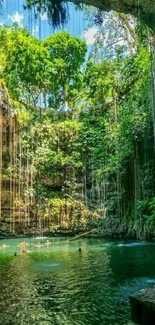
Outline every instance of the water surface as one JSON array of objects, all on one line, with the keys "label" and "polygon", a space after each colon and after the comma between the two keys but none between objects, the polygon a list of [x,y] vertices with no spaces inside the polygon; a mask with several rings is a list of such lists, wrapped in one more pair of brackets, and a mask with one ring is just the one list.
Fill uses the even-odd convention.
[{"label": "water surface", "polygon": [[[4,243],[10,246],[5,249],[0,248],[0,324],[7,325],[107,325],[126,325],[130,323],[130,310],[128,296],[141,289],[149,286],[155,284],[155,244],[111,241],[96,239],[79,239],[75,241],[67,241],[63,238],[50,238],[51,244],[49,248],[45,244],[47,238],[38,238],[36,239],[25,239],[29,244],[28,249],[30,253],[22,253],[18,245],[21,240],[16,239],[0,241],[1,248]],[[38,241],[43,245],[39,249],[35,245]],[[12,256],[15,251],[19,254],[16,256]],[[80,246],[82,250],[80,254],[78,250]]]}]

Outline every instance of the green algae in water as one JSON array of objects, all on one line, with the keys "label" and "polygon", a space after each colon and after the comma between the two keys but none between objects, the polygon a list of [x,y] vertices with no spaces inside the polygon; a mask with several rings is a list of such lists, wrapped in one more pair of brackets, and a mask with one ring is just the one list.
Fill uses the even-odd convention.
[{"label": "green algae in water", "polygon": [[[154,258],[155,245],[150,244],[134,245],[134,243],[123,243],[115,241],[108,241],[97,239],[82,239],[72,242],[68,242],[62,238],[50,238],[51,243],[50,247],[46,247],[45,243],[47,239],[39,239],[43,246],[39,249],[35,247],[37,239],[22,239],[29,243],[29,249],[31,252],[27,254],[23,254],[18,246],[20,240],[7,240],[0,242],[1,246],[4,242],[9,246],[6,250],[0,250],[0,324],[7,325],[74,325],[127,325],[130,321],[130,310],[128,298],[128,294],[152,284],[155,280],[155,263]],[[80,254],[78,250],[80,246],[82,250]],[[16,250],[18,255],[12,256]]]}]

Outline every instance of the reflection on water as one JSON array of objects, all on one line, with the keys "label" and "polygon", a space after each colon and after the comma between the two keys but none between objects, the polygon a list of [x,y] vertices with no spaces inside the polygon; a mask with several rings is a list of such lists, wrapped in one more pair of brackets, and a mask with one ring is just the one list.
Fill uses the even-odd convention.
[{"label": "reflection on water", "polygon": [[32,238],[35,240],[43,240],[48,237],[43,236],[45,237],[41,236],[39,236],[37,237]]},{"label": "reflection on water", "polygon": [[[23,255],[16,258],[8,260],[3,260],[4,264],[2,266],[3,272],[0,272],[1,292],[0,304],[1,324],[9,325],[12,324],[36,324],[40,314],[44,315],[46,318],[46,313],[40,301],[37,288],[35,284],[35,279],[34,274],[31,267],[31,258],[27,255]],[[6,262],[8,267],[7,272],[5,271]]]},{"label": "reflection on water", "polygon": [[145,245],[145,243],[141,242],[143,243],[136,242],[132,242],[134,243],[122,243],[118,244],[119,247],[123,246],[124,247],[133,247]]},{"label": "reflection on water", "polygon": [[[154,246],[150,245],[130,247],[119,246],[119,242],[109,242],[97,239],[85,239],[67,243],[64,239],[58,239],[52,238],[50,247],[46,247],[44,237],[41,248],[37,249],[35,246],[36,240],[27,239],[31,253],[27,254],[22,254],[19,248],[19,240],[10,240],[4,242],[10,247],[5,250],[0,251],[0,320],[0,324],[7,325],[102,325],[125,325],[130,323],[130,313],[128,296],[140,289],[152,285],[155,281],[155,263],[153,258],[154,254]],[[15,249],[18,253],[17,257],[12,255]],[[78,250],[80,246],[82,250],[80,254]],[[1,245],[5,243],[1,241]]]}]

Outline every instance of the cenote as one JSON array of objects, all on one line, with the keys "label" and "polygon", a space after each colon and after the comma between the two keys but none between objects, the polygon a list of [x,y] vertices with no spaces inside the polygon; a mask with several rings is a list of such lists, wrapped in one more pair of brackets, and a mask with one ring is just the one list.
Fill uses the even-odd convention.
[{"label": "cenote", "polygon": [[0,325],[131,325],[133,321],[145,325],[155,325],[155,0],[0,0],[0,316]]},{"label": "cenote", "polygon": [[[39,240],[42,244],[41,248],[36,248],[35,244],[39,239],[26,239],[29,244],[29,253],[22,254],[18,246],[19,239],[4,240],[8,247],[0,250],[0,286],[1,290],[0,299],[0,324],[11,325],[36,325],[64,325],[94,325],[98,324],[115,325],[126,325],[130,323],[130,309],[128,297],[140,289],[147,287],[155,282],[155,245],[151,243],[141,243],[112,241],[90,238],[67,242],[64,238],[50,238],[51,243],[50,247],[46,247],[45,242],[45,238]],[[13,256],[14,251],[18,252],[17,256]],[[3,246],[4,241],[0,241]],[[81,252],[78,251],[80,246]]]}]

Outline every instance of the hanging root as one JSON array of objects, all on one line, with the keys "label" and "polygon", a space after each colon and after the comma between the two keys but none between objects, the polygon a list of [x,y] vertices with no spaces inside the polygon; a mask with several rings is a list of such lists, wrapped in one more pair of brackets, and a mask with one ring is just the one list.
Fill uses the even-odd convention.
[{"label": "hanging root", "polygon": [[53,26],[54,28],[62,26],[67,22],[68,12],[68,8],[66,0],[62,1],[63,0],[26,0],[26,4],[24,7],[25,9],[29,9],[34,8],[36,16],[41,13],[47,13],[47,17],[49,21]]},{"label": "hanging root", "polygon": [[3,8],[3,4],[4,0],[0,0],[0,12],[1,12]]},{"label": "hanging root", "polygon": [[67,21],[67,3],[63,2],[60,1],[62,0],[52,0],[48,2],[48,8],[47,14],[48,12],[48,18],[51,23],[52,23],[53,27],[59,27],[60,25],[64,25]]},{"label": "hanging root", "polygon": [[97,9],[95,16],[95,21],[94,21],[96,25],[101,26],[103,23],[104,19],[103,12],[101,10]]},{"label": "hanging root", "polygon": [[[67,23],[69,14],[67,0],[26,0],[26,4],[23,8],[28,9],[34,8],[35,12],[35,16],[38,16],[38,14],[43,13],[47,13],[47,18],[54,28],[57,28],[63,26]],[[102,25],[103,21],[104,18],[103,13],[100,9],[96,9],[95,22],[95,24],[100,25]],[[2,0],[0,0],[0,1],[4,1]]]}]

